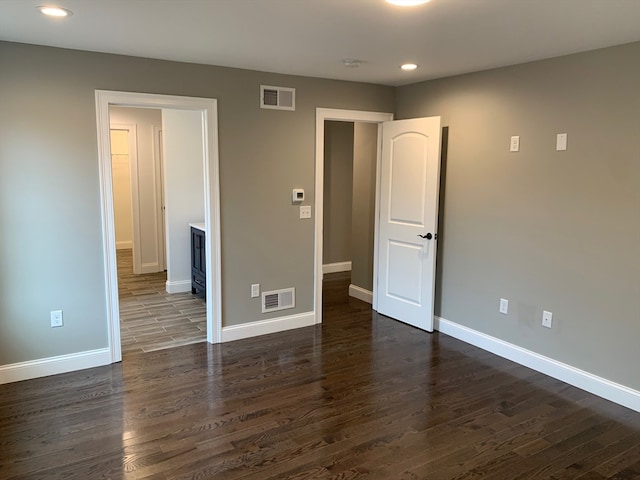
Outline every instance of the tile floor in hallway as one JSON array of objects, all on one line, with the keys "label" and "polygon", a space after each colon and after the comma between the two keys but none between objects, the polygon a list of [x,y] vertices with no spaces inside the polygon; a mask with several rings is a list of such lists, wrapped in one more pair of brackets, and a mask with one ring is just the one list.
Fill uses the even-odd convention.
[{"label": "tile floor in hallway", "polygon": [[133,275],[132,249],[122,249],[117,251],[118,278],[120,307],[121,341],[123,355],[134,352],[146,352],[206,341],[206,302],[190,293],[168,294],[165,289],[166,272]]}]

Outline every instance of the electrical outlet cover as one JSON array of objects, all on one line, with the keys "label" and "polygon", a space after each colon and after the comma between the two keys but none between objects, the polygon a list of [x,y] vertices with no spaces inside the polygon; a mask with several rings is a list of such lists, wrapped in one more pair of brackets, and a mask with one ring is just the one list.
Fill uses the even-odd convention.
[{"label": "electrical outlet cover", "polygon": [[62,327],[63,325],[63,314],[62,310],[59,310],[55,311],[51,311],[50,317],[51,325],[52,328],[58,327]]},{"label": "electrical outlet cover", "polygon": [[311,218],[311,206],[300,206],[300,218]]}]

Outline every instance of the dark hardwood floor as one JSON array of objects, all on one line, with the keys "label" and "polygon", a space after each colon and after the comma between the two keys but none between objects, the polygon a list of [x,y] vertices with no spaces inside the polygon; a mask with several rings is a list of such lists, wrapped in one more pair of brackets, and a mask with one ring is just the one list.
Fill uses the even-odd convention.
[{"label": "dark hardwood floor", "polygon": [[282,479],[579,479],[640,479],[640,414],[614,404],[446,336],[421,332],[372,312],[368,305],[347,296],[348,276],[336,275],[326,285],[325,321],[322,325],[214,346],[202,343],[147,353],[131,353],[122,364],[0,386],[0,479],[232,479],[255,480]]}]

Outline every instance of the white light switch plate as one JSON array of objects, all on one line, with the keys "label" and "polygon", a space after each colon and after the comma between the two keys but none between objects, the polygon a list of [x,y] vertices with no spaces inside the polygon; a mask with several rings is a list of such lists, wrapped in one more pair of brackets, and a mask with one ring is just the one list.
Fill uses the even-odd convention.
[{"label": "white light switch plate", "polygon": [[559,151],[563,151],[567,150],[567,135],[566,133],[557,134],[556,150]]},{"label": "white light switch plate", "polygon": [[500,300],[499,309],[499,313],[507,315],[508,313],[508,300],[506,299],[501,298]]},{"label": "white light switch plate", "polygon": [[518,152],[519,150],[519,140],[520,140],[519,136],[512,136],[510,142],[510,152]]},{"label": "white light switch plate", "polygon": [[303,219],[311,218],[311,206],[300,206],[300,218]]}]

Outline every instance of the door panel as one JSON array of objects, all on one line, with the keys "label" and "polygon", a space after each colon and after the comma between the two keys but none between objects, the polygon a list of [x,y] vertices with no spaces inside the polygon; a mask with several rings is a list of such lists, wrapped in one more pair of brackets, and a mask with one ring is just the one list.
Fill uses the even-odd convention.
[{"label": "door panel", "polygon": [[440,117],[430,117],[382,123],[382,133],[381,181],[379,222],[378,281],[376,308],[378,312],[422,329],[433,331],[433,309],[439,176],[440,156]]},{"label": "door panel", "polygon": [[388,269],[387,294],[397,300],[413,304],[419,306],[422,300],[421,293],[423,269],[420,260],[422,245],[412,244],[396,241],[389,241],[388,256]]},{"label": "door panel", "polygon": [[427,169],[428,138],[411,132],[399,135],[391,140],[391,147],[389,186],[389,221],[423,226],[424,215],[425,181]]}]

